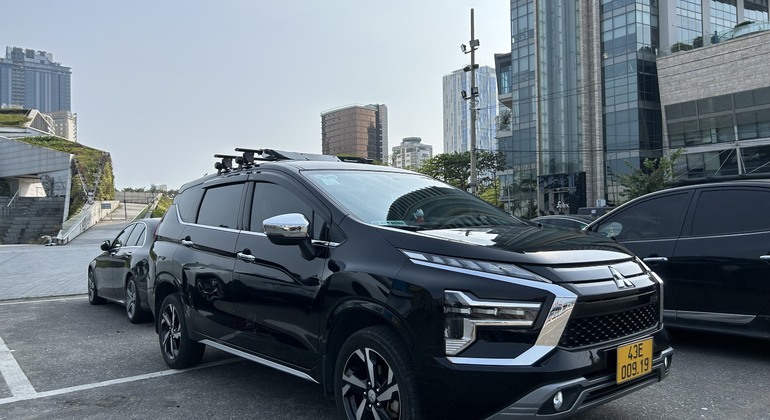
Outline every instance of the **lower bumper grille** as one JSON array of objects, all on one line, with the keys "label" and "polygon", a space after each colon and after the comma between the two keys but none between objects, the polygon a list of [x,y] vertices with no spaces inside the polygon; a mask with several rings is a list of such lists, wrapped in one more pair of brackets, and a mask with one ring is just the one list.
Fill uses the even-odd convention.
[{"label": "lower bumper grille", "polygon": [[633,296],[616,299],[584,302],[578,301],[576,308],[562,336],[559,345],[565,348],[578,348],[602,343],[650,330],[658,327],[660,322],[660,307],[657,289]]}]

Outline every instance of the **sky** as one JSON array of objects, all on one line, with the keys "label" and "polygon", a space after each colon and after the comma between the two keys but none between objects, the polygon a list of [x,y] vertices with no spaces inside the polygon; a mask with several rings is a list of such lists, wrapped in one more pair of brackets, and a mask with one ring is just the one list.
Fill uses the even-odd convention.
[{"label": "sky", "polygon": [[405,137],[421,137],[424,144],[433,145],[434,155],[443,152],[442,77],[470,63],[470,56],[461,52],[460,45],[470,41],[470,9],[474,9],[477,64],[494,67],[494,54],[511,52],[509,0],[392,0],[380,1],[358,0],[209,0],[141,0],[119,1],[89,0],[28,0],[3,2],[0,30],[0,55],[6,46],[52,52],[54,61],[71,68],[72,111],[78,114],[78,142],[111,153],[117,189],[165,185],[174,190],[186,182],[215,171],[213,154],[235,154],[233,148],[267,148],[321,154],[321,112],[352,104],[385,104],[388,108],[389,150]]}]

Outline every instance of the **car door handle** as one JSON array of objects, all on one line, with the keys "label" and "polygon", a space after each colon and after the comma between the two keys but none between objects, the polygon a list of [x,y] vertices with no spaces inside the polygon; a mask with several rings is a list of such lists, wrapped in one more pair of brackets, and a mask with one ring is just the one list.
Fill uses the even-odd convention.
[{"label": "car door handle", "polygon": [[132,252],[127,252],[123,255],[127,256],[131,256],[132,254]]},{"label": "car door handle", "polygon": [[180,240],[181,244],[187,247],[191,247],[195,244],[194,243],[189,236],[185,238]]},{"label": "car door handle", "polygon": [[760,260],[765,262],[770,263],[770,255],[762,255],[761,257],[760,255]]},{"label": "car door handle", "polygon": [[648,257],[643,259],[643,261],[646,263],[657,263],[666,262],[668,261],[667,257]]},{"label": "car door handle", "polygon": [[252,263],[256,261],[256,257],[254,255],[248,254],[241,252],[239,252],[236,254],[238,258],[244,261]]}]

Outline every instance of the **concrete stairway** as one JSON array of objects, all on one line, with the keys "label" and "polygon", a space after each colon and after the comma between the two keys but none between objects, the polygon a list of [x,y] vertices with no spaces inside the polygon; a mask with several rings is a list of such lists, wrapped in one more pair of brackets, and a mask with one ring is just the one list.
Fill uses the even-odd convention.
[{"label": "concrete stairway", "polygon": [[[26,244],[38,242],[43,235],[55,236],[61,227],[64,211],[64,197],[46,197],[40,198],[20,197],[0,216],[0,244]],[[7,199],[4,204],[0,201],[3,207],[7,205]]]}]

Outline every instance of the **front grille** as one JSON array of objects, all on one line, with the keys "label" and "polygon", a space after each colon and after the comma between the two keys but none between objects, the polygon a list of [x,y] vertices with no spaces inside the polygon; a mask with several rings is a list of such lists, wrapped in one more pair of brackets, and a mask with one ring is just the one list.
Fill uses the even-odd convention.
[{"label": "front grille", "polygon": [[639,333],[657,327],[660,319],[658,294],[657,290],[634,296],[630,301],[628,298],[587,302],[578,302],[571,318],[562,336],[559,345],[565,348],[575,348],[599,344]]}]

